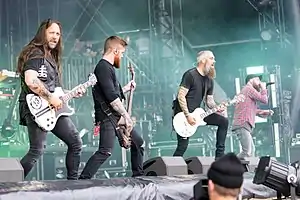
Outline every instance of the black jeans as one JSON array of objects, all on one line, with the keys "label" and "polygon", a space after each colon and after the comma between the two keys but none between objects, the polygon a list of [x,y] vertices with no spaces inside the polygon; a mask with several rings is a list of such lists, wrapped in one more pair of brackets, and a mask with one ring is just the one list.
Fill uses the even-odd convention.
[{"label": "black jeans", "polygon": [[[55,135],[65,143],[68,147],[66,158],[67,179],[74,180],[78,179],[78,170],[80,162],[80,157],[82,145],[82,142],[78,132],[75,126],[69,117],[62,116],[58,120],[56,125],[52,132]],[[21,159],[21,164],[24,169],[24,176],[26,177],[42,154],[43,154],[45,147],[46,138],[47,132],[43,130],[33,121],[29,119],[26,119],[29,138],[30,146],[28,153]]]},{"label": "black jeans", "polygon": [[[206,125],[211,125],[218,126],[217,133],[216,141],[216,145],[215,158],[218,158],[224,155],[225,147],[225,143],[227,134],[228,126],[228,119],[218,114],[214,113],[204,118],[204,121],[208,124]],[[184,138],[180,136],[177,133],[177,141],[178,139],[177,147],[173,155],[174,156],[183,156],[185,152],[187,149],[189,141],[189,138]]]},{"label": "black jeans", "polygon": [[[96,173],[100,167],[111,155],[112,150],[115,142],[116,135],[115,128],[112,123],[108,120],[104,120],[100,125],[100,129],[99,140],[100,140],[98,149],[91,157],[88,161],[81,174],[79,179],[91,179]],[[143,145],[144,141],[134,128],[131,133],[131,139],[132,143],[130,148],[131,158],[132,176],[138,176],[143,175],[143,162],[144,150]]]}]

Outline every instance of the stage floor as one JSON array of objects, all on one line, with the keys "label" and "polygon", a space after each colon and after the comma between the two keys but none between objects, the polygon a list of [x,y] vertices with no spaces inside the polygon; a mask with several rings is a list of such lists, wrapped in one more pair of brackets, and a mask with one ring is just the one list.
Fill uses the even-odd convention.
[{"label": "stage floor", "polygon": [[[201,179],[206,178],[202,175],[187,175],[185,176],[180,176],[168,177],[164,176],[158,177],[119,178],[99,180],[87,180],[69,181],[65,180],[45,181],[37,181],[13,183],[0,183],[0,200],[31,200],[35,199],[42,200],[94,200],[98,199],[105,200],[128,200],[132,199],[139,200],[162,200],[166,199],[171,200],[187,200],[193,198],[193,186]],[[276,192],[273,190],[261,185],[256,185],[252,183],[252,181],[254,174],[249,173],[245,173],[244,177],[245,177],[243,188],[243,198],[259,198],[263,199],[267,198],[276,197]]]}]

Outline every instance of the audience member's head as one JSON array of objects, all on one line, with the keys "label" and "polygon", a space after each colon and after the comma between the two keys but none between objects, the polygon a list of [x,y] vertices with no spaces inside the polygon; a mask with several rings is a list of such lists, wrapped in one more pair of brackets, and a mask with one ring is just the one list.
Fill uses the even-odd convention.
[{"label": "audience member's head", "polygon": [[243,182],[243,174],[245,170],[241,162],[234,153],[229,153],[213,162],[207,174],[208,180],[208,190],[209,198],[213,200],[222,199],[236,199],[240,193]]}]

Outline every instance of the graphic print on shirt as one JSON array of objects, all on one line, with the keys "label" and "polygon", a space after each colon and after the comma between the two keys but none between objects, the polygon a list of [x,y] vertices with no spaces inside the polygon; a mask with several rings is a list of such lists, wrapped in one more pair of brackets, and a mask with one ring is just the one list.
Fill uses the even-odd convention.
[{"label": "graphic print on shirt", "polygon": [[38,71],[38,77],[41,78],[47,78],[48,74],[47,76],[47,69],[45,65],[43,65],[45,64],[41,65]]}]

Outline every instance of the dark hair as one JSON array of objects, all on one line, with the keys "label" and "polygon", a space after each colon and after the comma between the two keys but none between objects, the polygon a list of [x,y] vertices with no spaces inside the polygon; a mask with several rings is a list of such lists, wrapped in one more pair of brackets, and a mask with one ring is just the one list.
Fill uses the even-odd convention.
[{"label": "dark hair", "polygon": [[104,45],[104,49],[103,54],[107,53],[111,47],[112,48],[114,45],[118,44],[123,45],[121,46],[126,47],[128,44],[125,40],[118,36],[112,36],[108,37],[105,41]]},{"label": "dark hair", "polygon": [[[17,72],[20,73],[22,72],[24,65],[29,59],[37,58],[41,58],[45,57],[47,52],[46,49],[48,48],[47,44],[46,35],[46,31],[53,23],[57,24],[60,28],[61,33],[62,29],[60,21],[49,19],[44,21],[40,24],[40,25],[34,37],[22,50],[18,57],[17,68]],[[60,38],[57,45],[54,49],[52,49],[50,53],[52,57],[56,62],[60,78],[61,76],[61,66],[62,44],[62,39],[60,36]],[[42,52],[42,54],[40,53],[38,52]]]},{"label": "dark hair", "polygon": [[261,81],[262,79],[262,75],[260,74],[251,74],[247,75],[247,76],[245,80],[245,84],[246,84],[252,79],[258,77]]}]

